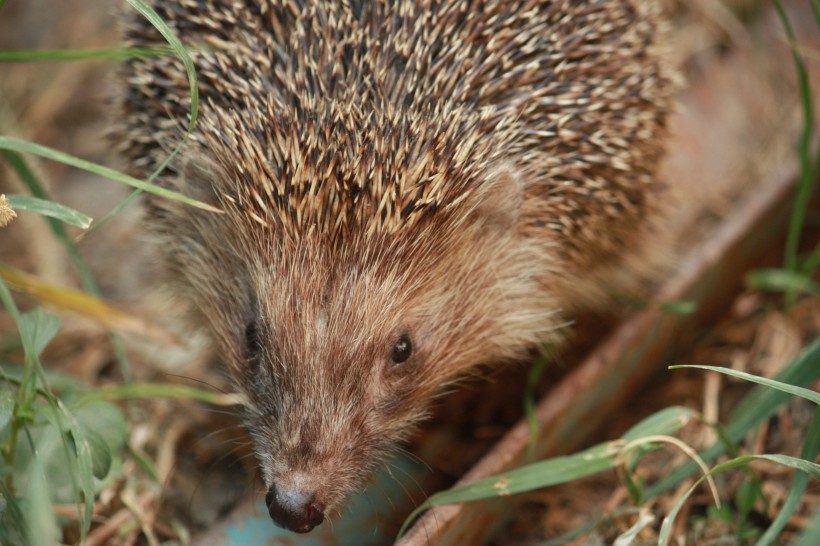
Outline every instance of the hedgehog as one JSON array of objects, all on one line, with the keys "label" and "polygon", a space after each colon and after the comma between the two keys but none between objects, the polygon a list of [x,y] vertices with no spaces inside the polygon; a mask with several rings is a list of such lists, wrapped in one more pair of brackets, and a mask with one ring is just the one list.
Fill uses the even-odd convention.
[{"label": "hedgehog", "polygon": [[[159,183],[222,209],[221,215],[151,196],[147,200],[146,224],[160,244],[172,285],[206,325],[238,389],[248,397],[245,422],[257,455],[272,521],[295,532],[309,532],[365,484],[370,474],[412,431],[444,388],[487,367],[528,360],[536,349],[561,342],[570,316],[635,283],[658,212],[662,188],[655,176],[674,84],[662,50],[663,16],[649,0],[153,0],[150,4],[191,51],[198,77],[202,113],[182,152],[159,179]],[[133,171],[144,176],[161,164],[185,132],[191,104],[184,66],[175,56],[131,58],[123,67],[119,140]],[[147,20],[128,17],[125,40],[137,47],[161,46],[166,42]]]}]

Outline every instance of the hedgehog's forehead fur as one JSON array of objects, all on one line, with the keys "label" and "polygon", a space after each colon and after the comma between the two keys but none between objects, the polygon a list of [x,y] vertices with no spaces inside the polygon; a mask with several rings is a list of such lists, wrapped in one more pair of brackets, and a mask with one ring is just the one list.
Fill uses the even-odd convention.
[{"label": "hedgehog's forehead fur", "polygon": [[436,216],[439,222],[448,217],[456,223],[471,212],[471,206],[462,206],[502,162],[501,153],[513,132],[496,130],[497,138],[488,138],[483,126],[489,122],[489,114],[431,101],[423,107],[410,110],[392,108],[388,103],[364,109],[338,100],[307,98],[299,104],[282,104],[270,97],[267,101],[255,103],[253,113],[218,110],[204,118],[201,129],[207,154],[218,162],[224,182],[221,204],[242,223],[252,222],[263,228],[297,239],[319,231],[331,245],[356,235],[371,240],[378,235],[412,230],[421,219]]},{"label": "hedgehog's forehead fur", "polygon": [[[203,107],[196,133],[207,154],[237,179],[235,211],[248,211],[247,220],[267,225],[277,219],[292,236],[322,228],[328,233],[344,233],[343,222],[359,223],[363,233],[400,231],[424,218],[434,206],[456,208],[456,204],[485,179],[480,174],[503,153],[525,183],[524,228],[532,237],[558,239],[567,258],[591,268],[599,258],[617,256],[630,241],[631,227],[652,211],[656,185],[650,177],[662,149],[658,138],[671,87],[654,39],[662,30],[655,0],[493,1],[378,0],[342,2],[322,0],[179,0],[152,4],[193,49]],[[184,68],[175,56],[129,60],[124,143],[136,169],[149,173],[160,164],[179,133],[190,107]],[[151,24],[139,19],[129,29],[129,40],[138,47],[165,43]],[[167,204],[151,199],[161,218]]]}]

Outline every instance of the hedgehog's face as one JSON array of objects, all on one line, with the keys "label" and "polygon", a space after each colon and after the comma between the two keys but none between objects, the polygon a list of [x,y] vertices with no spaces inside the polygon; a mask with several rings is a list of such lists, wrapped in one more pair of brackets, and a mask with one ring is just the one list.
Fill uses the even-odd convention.
[{"label": "hedgehog's face", "polygon": [[[456,215],[443,211],[407,231],[382,235],[346,233],[347,240],[330,242],[327,234],[306,234],[297,240],[261,235],[248,236],[226,256],[214,254],[223,247],[216,235],[239,224],[228,218],[224,227],[214,228],[214,243],[202,246],[210,261],[232,260],[235,275],[196,280],[209,283],[199,304],[205,308],[240,387],[249,395],[248,422],[268,491],[267,501],[273,521],[294,531],[307,532],[323,521],[325,513],[340,510],[346,497],[364,484],[371,472],[424,415],[434,394],[476,364],[512,358],[521,345],[528,326],[514,322],[531,320],[534,301],[522,284],[535,282],[534,261],[522,251],[516,228],[521,194],[508,175],[499,175],[470,201],[462,201]],[[211,271],[226,269],[215,265],[204,269]],[[227,237],[234,243],[243,238]]]},{"label": "hedgehog's face", "polygon": [[320,524],[328,510],[339,510],[348,494],[361,487],[374,469],[425,413],[433,396],[468,368],[499,357],[499,304],[504,298],[498,291],[499,267],[509,259],[509,237],[487,237],[483,227],[467,225],[443,242],[435,230],[420,230],[412,244],[369,243],[383,247],[337,254],[310,242],[283,252],[271,265],[257,266],[252,274],[251,311],[237,328],[240,381],[250,396],[249,424],[268,491],[267,500],[273,521],[295,531],[305,532]]},{"label": "hedgehog's face", "polygon": [[361,263],[346,269],[316,263],[306,268],[288,266],[256,275],[255,309],[239,327],[237,342],[241,344],[240,381],[250,397],[249,425],[268,490],[267,501],[272,519],[281,526],[304,533],[321,523],[327,510],[338,510],[349,493],[361,487],[373,470],[424,414],[431,398],[459,369],[480,362],[482,347],[481,334],[466,323],[482,324],[469,308],[462,286],[476,283],[459,271],[451,271],[456,283],[445,277],[413,279],[382,266],[366,267]]}]

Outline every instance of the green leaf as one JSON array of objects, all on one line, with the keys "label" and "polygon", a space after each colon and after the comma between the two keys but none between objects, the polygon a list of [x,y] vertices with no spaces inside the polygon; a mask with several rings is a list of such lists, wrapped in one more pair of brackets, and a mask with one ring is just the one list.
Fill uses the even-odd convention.
[{"label": "green leaf", "polygon": [[39,460],[36,457],[33,461],[33,466],[25,493],[25,515],[28,544],[35,545],[46,545],[57,544],[60,538],[59,529],[53,509],[49,484]]},{"label": "green leaf", "polygon": [[52,340],[59,330],[60,326],[59,318],[55,315],[41,308],[35,308],[34,310],[24,313],[20,317],[19,328],[22,342],[27,354],[39,357],[45,347]]},{"label": "green leaf", "polygon": [[[72,477],[83,496],[74,500],[78,502],[82,500],[84,508],[81,514],[81,522],[83,533],[89,528],[93,513],[93,504],[95,496],[95,455],[88,434],[73,414],[60,404],[63,424],[61,427],[65,436],[72,444],[74,448],[74,459],[71,467],[74,473]],[[110,453],[106,453],[107,457],[99,454],[96,464],[97,469],[104,476],[110,467]],[[100,444],[106,444],[103,440]],[[103,448],[107,450],[107,446]]]},{"label": "green leaf", "polygon": [[15,483],[25,488],[33,478],[38,466],[45,473],[52,499],[62,504],[75,503],[80,506],[80,535],[84,537],[91,522],[95,495],[103,485],[95,480],[104,478],[112,471],[114,461],[118,462],[117,469],[121,469],[119,456],[126,442],[125,420],[119,409],[108,403],[97,402],[69,410],[60,402],[45,394],[48,404],[39,399],[35,414],[47,421],[43,425],[32,427],[30,436],[32,443],[24,443],[17,454],[15,465]]},{"label": "green leaf", "polygon": [[735,502],[740,513],[745,517],[753,510],[758,499],[761,498],[762,492],[759,480],[751,477],[739,485],[735,498]]},{"label": "green leaf", "polygon": [[539,546],[564,546],[571,543],[578,538],[593,531],[597,527],[598,522],[594,520],[585,523],[574,529],[544,542],[539,543]]},{"label": "green leaf", "polygon": [[[644,487],[643,480],[630,471],[631,472],[625,472],[623,478],[625,486],[634,504],[638,505],[642,504],[642,500],[644,495]],[[633,459],[637,461],[637,457]]]},{"label": "green leaf", "polygon": [[87,437],[92,453],[94,477],[98,479],[105,478],[111,467],[112,455],[120,452],[125,446],[127,438],[127,423],[122,413],[116,406],[103,402],[93,402],[72,407],[71,411]]},{"label": "green leaf", "polygon": [[220,209],[178,193],[153,184],[150,184],[105,166],[99,165],[51,148],[17,138],[6,136],[0,136],[0,149],[23,153],[29,153],[66,164],[131,186],[166,198],[175,200],[192,206],[213,212],[222,212]]},{"label": "green leaf", "polygon": [[72,503],[78,500],[75,468],[76,444],[67,429],[64,416],[59,408],[45,403],[39,397],[34,409],[38,419],[38,424],[29,426],[28,431],[29,442],[20,442],[15,459],[15,485],[23,488],[27,487],[38,467],[45,473],[50,489],[51,499],[60,504]]},{"label": "green leaf", "polygon": [[11,420],[13,415],[15,399],[13,391],[4,386],[0,390],[0,432],[2,432]]},{"label": "green leaf", "polygon": [[79,402],[71,408],[72,413],[84,427],[96,431],[113,451],[118,451],[125,446],[128,435],[128,428],[126,420],[121,410],[115,405],[105,402],[98,401],[89,403]]},{"label": "green leaf", "polygon": [[19,331],[20,313],[13,298],[9,289],[4,280],[0,277],[0,299],[3,303],[4,306],[11,316]]},{"label": "green leaf", "polygon": [[[812,390],[792,385],[778,381],[757,376],[728,368],[703,365],[678,365],[676,366],[670,366],[670,369],[685,368],[695,368],[718,372],[763,385],[796,396],[803,398],[820,405],[820,393]],[[816,365],[820,366],[820,360],[818,360]]]},{"label": "green leaf", "polygon": [[47,216],[84,229],[89,227],[93,219],[86,215],[68,207],[52,201],[37,198],[29,196],[7,195],[8,201],[11,207],[17,210],[32,212]]},{"label": "green leaf", "polygon": [[26,531],[26,519],[20,504],[20,499],[13,495],[7,488],[4,480],[0,480],[0,493],[2,493],[2,509],[0,509],[0,544],[7,545],[26,544],[24,537]]},{"label": "green leaf", "polygon": [[713,505],[707,507],[707,515],[712,519],[731,525],[734,521],[734,515],[731,510],[730,507],[724,504],[719,507]]},{"label": "green leaf", "polygon": [[112,457],[110,449],[103,436],[94,430],[83,426],[82,431],[89,446],[91,459],[91,469],[93,477],[99,480],[104,479],[108,474],[111,468],[112,462]]}]

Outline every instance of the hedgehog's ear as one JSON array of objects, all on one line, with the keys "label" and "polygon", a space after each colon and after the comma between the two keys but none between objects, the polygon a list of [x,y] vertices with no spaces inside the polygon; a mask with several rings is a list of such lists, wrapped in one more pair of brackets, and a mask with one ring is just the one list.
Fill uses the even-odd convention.
[{"label": "hedgehog's ear", "polygon": [[198,154],[194,156],[183,157],[181,172],[181,192],[188,196],[208,204],[217,205],[219,192],[222,185],[222,171],[216,163],[204,154]]},{"label": "hedgehog's ear", "polygon": [[505,166],[491,172],[486,181],[477,192],[475,196],[477,200],[473,212],[473,216],[482,223],[482,231],[486,234],[508,233],[516,227],[520,217],[523,200],[523,183],[520,175],[507,166]]}]

